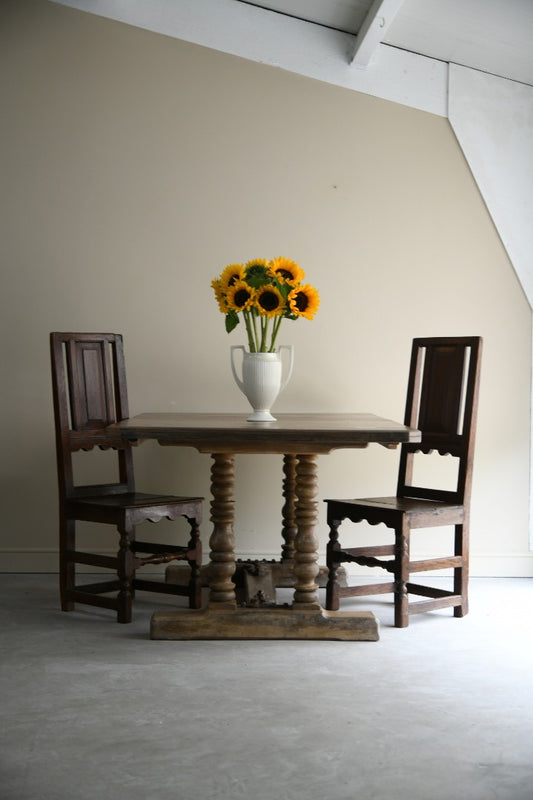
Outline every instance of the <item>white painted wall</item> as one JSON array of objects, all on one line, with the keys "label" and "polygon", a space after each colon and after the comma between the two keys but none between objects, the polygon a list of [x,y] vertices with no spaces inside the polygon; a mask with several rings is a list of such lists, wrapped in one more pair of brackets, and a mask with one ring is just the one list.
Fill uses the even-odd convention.
[{"label": "white painted wall", "polygon": [[[54,0],[59,3],[262,63],[277,67],[339,86],[448,117],[529,302],[533,309],[533,117],[533,87],[431,59],[381,44],[365,70],[350,65],[355,37],[233,0],[137,0]],[[533,437],[531,433],[531,501],[530,546],[533,551]],[[532,381],[532,425],[533,431],[533,385]]]},{"label": "white painted wall", "polygon": [[[3,514],[0,541],[1,568],[15,571],[57,569],[57,511],[48,345],[49,330],[117,330],[125,336],[131,411],[191,409],[246,412],[246,402],[230,377],[229,346],[243,341],[237,333],[228,338],[210,288],[210,279],[231,261],[284,254],[299,261],[323,299],[315,321],[287,327],[283,342],[296,345],[295,372],[277,404],[277,411],[370,410],[396,419],[402,416],[410,341],[414,335],[480,333],[485,343],[472,516],[472,574],[533,575],[533,559],[528,550],[528,493],[531,333],[531,311],[446,117],[401,104],[40,0],[5,0],[0,7],[0,69],[9,79],[0,84],[0,103],[7,111],[3,124],[0,260],[3,266],[0,322],[4,378],[1,399],[4,425],[0,485]],[[237,465],[238,554],[271,557],[279,553],[279,458],[241,457]],[[363,452],[335,454],[320,460],[320,496],[387,492],[394,485],[398,454],[372,446]],[[209,458],[194,452],[145,444],[136,452],[139,486],[164,491],[191,491],[209,496]],[[320,540],[325,545],[324,513],[321,507]]]},{"label": "white painted wall", "polygon": [[366,69],[356,69],[349,63],[354,37],[347,34],[232,0],[138,0],[53,0],[59,3],[268,65],[443,116],[448,116],[531,305],[533,306],[533,228],[531,224],[533,203],[533,87],[506,80],[381,44]]}]

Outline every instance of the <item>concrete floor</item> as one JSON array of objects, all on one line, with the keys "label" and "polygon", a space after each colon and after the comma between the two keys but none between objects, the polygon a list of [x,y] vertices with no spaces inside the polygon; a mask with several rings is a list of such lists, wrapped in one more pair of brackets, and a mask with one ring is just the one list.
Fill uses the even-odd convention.
[{"label": "concrete floor", "polygon": [[171,604],[171,598],[139,593],[132,625],[115,624],[112,612],[85,607],[68,614],[59,612],[56,575],[2,575],[0,688],[2,701],[0,799],[7,800],[209,800],[213,798],[266,800],[533,800],[533,579],[472,579],[470,615],[455,620],[449,610],[413,617],[409,629],[393,629],[389,595],[343,603],[343,607],[373,609],[382,624],[379,643],[231,641],[200,642],[150,641],[148,634],[152,611]]}]

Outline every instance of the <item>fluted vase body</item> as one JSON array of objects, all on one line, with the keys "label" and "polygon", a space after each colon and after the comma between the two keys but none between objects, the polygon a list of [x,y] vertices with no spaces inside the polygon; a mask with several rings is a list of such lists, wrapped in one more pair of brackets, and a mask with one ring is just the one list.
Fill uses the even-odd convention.
[{"label": "fluted vase body", "polygon": [[[281,391],[285,388],[292,373],[293,361],[293,346],[282,345],[273,353],[251,353],[242,345],[231,346],[231,363],[233,375],[237,384],[248,400],[254,412],[246,419],[251,422],[267,422],[276,421],[271,412],[271,408]],[[242,361],[241,365],[242,377],[239,376],[235,362],[235,355],[238,350],[242,350]],[[281,350],[287,350],[288,360],[285,377],[283,377],[283,366]]]}]

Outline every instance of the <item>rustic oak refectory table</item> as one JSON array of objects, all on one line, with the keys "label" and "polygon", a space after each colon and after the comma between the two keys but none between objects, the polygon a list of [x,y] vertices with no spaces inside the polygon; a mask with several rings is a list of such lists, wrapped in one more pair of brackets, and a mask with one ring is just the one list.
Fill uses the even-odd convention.
[{"label": "rustic oak refectory table", "polygon": [[[421,440],[419,431],[372,414],[279,414],[276,422],[248,423],[244,415],[197,413],[144,413],[111,426],[109,430],[128,440],[154,439],[163,445],[193,447],[200,452],[210,454],[213,460],[211,471],[211,519],[214,527],[210,538],[209,603],[205,609],[195,610],[156,611],[152,616],[151,637],[155,639],[310,639],[375,640],[379,638],[377,620],[371,612],[334,612],[325,610],[317,603],[318,541],[315,530],[318,512],[317,456],[339,449],[362,448],[373,442],[389,447]],[[286,501],[285,517],[290,520],[293,505],[294,543],[287,534],[286,546],[294,575],[293,604],[244,607],[237,606],[233,578],[236,567],[234,525],[234,460],[236,454],[281,454],[284,458],[285,482],[290,488],[283,491]]]}]

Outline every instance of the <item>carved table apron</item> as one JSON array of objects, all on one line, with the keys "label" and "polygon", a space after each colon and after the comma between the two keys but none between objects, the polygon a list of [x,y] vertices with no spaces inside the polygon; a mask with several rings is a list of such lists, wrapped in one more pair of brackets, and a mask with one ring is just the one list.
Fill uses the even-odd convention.
[{"label": "carved table apron", "polygon": [[[191,413],[145,413],[110,426],[109,431],[129,440],[154,439],[163,445],[190,446],[212,456],[211,483],[211,518],[213,529],[210,540],[209,587],[209,604],[204,610],[155,611],[151,623],[151,639],[328,639],[376,641],[379,637],[377,620],[371,612],[326,611],[318,604],[318,540],[316,535],[318,482],[317,477],[317,457],[336,449],[363,448],[373,441],[391,448],[402,442],[420,441],[420,432],[401,424],[370,414],[280,414],[275,422],[249,424],[242,415]],[[295,538],[287,531],[285,557],[293,563],[294,593],[292,606],[237,607],[233,578],[236,568],[234,522],[234,455],[245,454],[280,454],[284,456],[285,526],[290,527],[291,513],[289,506],[294,506]]]}]

